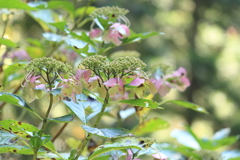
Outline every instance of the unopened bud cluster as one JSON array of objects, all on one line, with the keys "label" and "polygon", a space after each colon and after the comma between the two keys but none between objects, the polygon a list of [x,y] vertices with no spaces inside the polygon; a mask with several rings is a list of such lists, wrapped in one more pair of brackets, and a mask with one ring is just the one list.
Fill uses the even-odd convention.
[{"label": "unopened bud cluster", "polygon": [[119,57],[110,62],[107,58],[107,57],[99,55],[93,55],[95,56],[91,56],[83,60],[81,64],[79,64],[79,67],[83,66],[87,69],[88,69],[92,70],[95,74],[99,75],[101,72],[105,74],[108,78],[118,76],[119,74],[124,75],[124,73],[130,73],[137,70],[141,70],[140,71],[146,67],[146,64],[139,59],[134,57],[127,57],[129,56],[123,57]]},{"label": "unopened bud cluster", "polygon": [[48,74],[53,73],[71,73],[72,71],[72,67],[69,65],[57,60],[53,58],[48,58],[44,57],[42,58],[37,58],[33,60],[25,67],[28,72],[32,71],[33,72],[36,74],[41,74],[42,71]]},{"label": "unopened bud cluster", "polygon": [[110,58],[113,59],[115,59],[119,57],[126,57],[126,56],[139,58],[140,57],[140,53],[136,51],[132,50],[127,50],[123,51],[117,51],[111,54]]},{"label": "unopened bud cluster", "polygon": [[122,8],[120,8],[116,6],[111,7],[107,6],[108,7],[102,7],[95,10],[90,14],[92,15],[90,15],[93,19],[98,17],[99,16],[103,16],[107,18],[112,17],[118,17],[126,15],[129,11],[129,10]]}]

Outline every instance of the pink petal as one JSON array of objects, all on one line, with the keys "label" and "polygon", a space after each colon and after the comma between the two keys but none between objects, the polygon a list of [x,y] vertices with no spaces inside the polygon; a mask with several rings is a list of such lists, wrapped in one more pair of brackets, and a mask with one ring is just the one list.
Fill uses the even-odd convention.
[{"label": "pink petal", "polygon": [[35,88],[36,89],[45,89],[45,84],[38,84],[40,85],[36,85]]},{"label": "pink petal", "polygon": [[30,78],[30,83],[34,83],[36,79],[40,78],[42,76],[34,76]]},{"label": "pink petal", "polygon": [[177,89],[181,91],[183,91],[188,87],[190,86],[190,82],[188,78],[186,77],[182,77],[178,80],[180,80],[181,85],[177,85]]},{"label": "pink petal", "polygon": [[165,84],[161,85],[158,89],[158,91],[159,95],[164,96],[170,91],[170,87]]},{"label": "pink petal", "polygon": [[97,38],[101,36],[102,32],[102,30],[100,29],[94,29],[89,32],[89,37],[92,38]]},{"label": "pink petal", "polygon": [[99,77],[97,76],[93,76],[95,77],[90,77],[88,80],[89,83],[91,83],[99,79]]},{"label": "pink petal", "polygon": [[84,78],[86,82],[87,82],[92,74],[91,70],[84,70],[86,69],[82,70],[83,69],[78,69],[75,76],[76,79],[79,80],[82,78]]},{"label": "pink petal", "polygon": [[144,83],[145,81],[146,80],[136,77],[138,78],[136,78],[132,81],[131,81],[129,85],[132,86],[138,86]]},{"label": "pink petal", "polygon": [[125,25],[122,25],[116,28],[121,35],[121,38],[124,38],[130,36],[130,32],[129,28]]},{"label": "pink petal", "polygon": [[172,75],[175,77],[187,76],[186,75],[187,73],[185,69],[181,67],[177,69]]},{"label": "pink petal", "polygon": [[117,78],[110,78],[109,80],[103,83],[105,86],[109,87],[113,87],[117,85]]},{"label": "pink petal", "polygon": [[157,153],[152,155],[155,159],[166,160],[167,160],[168,157],[162,153],[158,152],[160,153]]}]

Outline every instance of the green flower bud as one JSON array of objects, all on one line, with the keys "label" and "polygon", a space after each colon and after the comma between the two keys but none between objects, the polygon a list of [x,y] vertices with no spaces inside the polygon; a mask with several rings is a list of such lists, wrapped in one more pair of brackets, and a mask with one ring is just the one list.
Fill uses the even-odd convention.
[{"label": "green flower bud", "polygon": [[120,8],[116,6],[111,7],[107,6],[108,7],[102,7],[97,9],[93,11],[90,15],[93,19],[98,17],[99,16],[104,16],[105,18],[114,17],[120,17],[126,15],[129,11],[129,10],[122,8]]},{"label": "green flower bud", "polygon": [[57,59],[44,57],[42,58],[37,58],[32,60],[25,68],[28,72],[33,72],[37,75],[38,74],[42,74],[40,73],[44,72],[48,74],[52,73],[54,74],[58,74],[62,73],[65,74],[72,73],[72,68],[71,66],[60,61],[55,60]]}]

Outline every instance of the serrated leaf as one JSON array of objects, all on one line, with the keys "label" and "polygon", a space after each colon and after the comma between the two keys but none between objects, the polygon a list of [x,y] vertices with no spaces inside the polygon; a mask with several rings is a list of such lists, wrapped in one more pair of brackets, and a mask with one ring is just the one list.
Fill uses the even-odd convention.
[{"label": "serrated leaf", "polygon": [[22,154],[29,155],[33,155],[34,152],[31,150],[33,149],[31,149],[26,146],[21,146],[16,144],[14,145],[0,145],[0,153],[9,153],[7,152]]},{"label": "serrated leaf", "polygon": [[109,143],[102,145],[99,146],[95,149],[94,150],[90,156],[89,155],[89,160],[92,160],[104,153],[109,152],[115,150],[120,150],[128,148],[132,148],[140,150],[144,149],[142,147],[142,143],[140,143],[140,140],[136,138],[130,137],[132,138],[125,138],[120,140],[119,142]]},{"label": "serrated leaf", "polygon": [[16,141],[18,138],[18,136],[14,134],[1,130],[0,131],[0,145],[4,145],[17,143],[16,142]]},{"label": "serrated leaf", "polygon": [[30,133],[37,132],[40,130],[38,128],[32,125],[25,123],[20,122],[15,120],[3,120],[5,121],[0,121],[0,128],[5,130],[6,131],[13,133],[18,136],[22,138],[28,139],[33,135]]},{"label": "serrated leaf", "polygon": [[[70,157],[70,153],[60,153],[58,154],[62,157],[61,159],[58,155],[54,153],[49,152],[47,153],[41,154],[37,156],[38,158],[45,159],[50,159],[48,158],[59,160],[66,160]],[[87,160],[87,158],[82,156],[81,156],[77,159],[80,160]]]},{"label": "serrated leaf", "polygon": [[38,10],[35,8],[31,7],[19,0],[0,0],[0,8],[16,9],[31,10]]},{"label": "serrated leaf", "polygon": [[23,108],[26,109],[31,112],[35,114],[38,118],[42,119],[37,113],[33,111],[33,109],[29,106],[27,104],[22,98],[15,94],[6,93],[2,92],[0,92],[0,101],[6,102],[12,104]]},{"label": "serrated leaf", "polygon": [[82,127],[86,132],[91,133],[98,136],[106,138],[113,138],[128,137],[133,135],[129,133],[129,131],[123,128],[106,128],[100,129],[91,127],[84,125],[82,125]]},{"label": "serrated leaf", "polygon": [[157,130],[164,129],[169,127],[169,123],[166,121],[162,119],[158,118],[155,118],[148,120],[144,122],[143,123],[136,127],[136,129],[133,129],[133,134],[138,135],[136,136],[141,136],[145,134],[151,133]]},{"label": "serrated leaf", "polygon": [[183,154],[181,155],[185,155],[187,157],[193,157],[197,160],[201,160],[201,158],[195,153],[194,152],[195,150],[191,148],[184,146],[180,145],[182,146],[179,146],[167,143],[159,144],[155,143],[151,146],[153,147],[159,150],[159,151],[164,150],[169,150],[177,152]]},{"label": "serrated leaf", "polygon": [[198,112],[199,112],[203,113],[208,114],[208,113],[205,108],[202,107],[193,103],[185,101],[179,100],[165,100],[167,101],[163,101],[158,104],[160,105],[164,105],[162,104],[170,103],[178,105],[182,107],[189,108]]},{"label": "serrated leaf", "polygon": [[44,4],[45,5],[40,5],[36,6],[36,8],[41,9],[53,9],[60,8],[64,9],[70,13],[72,14],[74,10],[74,7],[72,3],[68,1],[50,1]]},{"label": "serrated leaf", "polygon": [[44,38],[48,40],[49,41],[55,42],[59,42],[63,41],[64,37],[60,35],[53,33],[49,33],[47,32],[42,34]]},{"label": "serrated leaf", "polygon": [[147,32],[145,33],[141,33],[132,35],[122,40],[124,42],[121,44],[126,44],[135,42],[148,38],[156,35],[160,35],[164,33],[160,32]]},{"label": "serrated leaf", "polygon": [[56,22],[54,23],[48,23],[51,25],[57,28],[62,31],[64,31],[66,27],[66,23],[68,22]]},{"label": "serrated leaf", "polygon": [[163,108],[158,106],[160,105],[156,102],[152,100],[144,99],[130,99],[126,100],[119,101],[117,102],[122,103],[129,104],[135,106],[144,107],[154,109],[163,109]]},{"label": "serrated leaf", "polygon": [[95,46],[95,44],[90,38],[87,34],[86,32],[82,32],[79,34],[73,33],[75,32],[70,32],[70,35],[74,38],[78,40],[80,40],[84,42],[86,42],[86,44],[82,43],[82,45],[80,46],[84,46],[82,47],[78,47],[77,45],[73,45],[76,46],[78,48],[83,48],[85,46],[88,44],[93,45],[91,46]]},{"label": "serrated leaf", "polygon": [[[11,40],[3,38],[0,38],[0,44],[3,45],[10,47],[17,47],[18,45],[11,41]],[[0,5],[1,8],[1,3]],[[1,0],[0,1],[1,2]]]},{"label": "serrated leaf", "polygon": [[74,115],[73,114],[69,114],[64,116],[53,118],[48,118],[48,120],[60,123],[64,123],[71,122],[74,120]]},{"label": "serrated leaf", "polygon": [[205,149],[210,150],[214,150],[221,147],[225,146],[229,146],[233,144],[237,141],[238,141],[239,138],[236,136],[229,136],[231,137],[227,137],[222,139],[217,140],[213,140],[201,139],[200,142],[202,148]]},{"label": "serrated leaf", "polygon": [[[83,94],[79,94],[77,95],[76,96],[76,102],[74,102],[71,98],[67,98],[64,100],[63,101],[69,108],[69,109],[73,111],[81,121],[85,124],[92,118],[98,114],[101,111],[102,105],[103,104],[94,99]],[[88,114],[85,114],[85,109],[90,109],[89,113],[90,112],[92,113]]]}]

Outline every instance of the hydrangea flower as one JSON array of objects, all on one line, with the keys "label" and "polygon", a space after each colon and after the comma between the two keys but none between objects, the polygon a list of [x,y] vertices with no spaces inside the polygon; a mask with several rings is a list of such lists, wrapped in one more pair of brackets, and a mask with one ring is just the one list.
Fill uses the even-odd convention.
[{"label": "hydrangea flower", "polygon": [[114,24],[110,26],[108,31],[105,32],[102,39],[104,40],[102,41],[111,42],[115,44],[116,45],[118,46],[123,42],[119,39],[123,39],[130,36],[130,32],[129,28],[125,25],[120,23],[114,23]]},{"label": "hydrangea flower", "polygon": [[154,85],[156,89],[157,90],[153,91],[153,86],[149,86],[150,90],[156,93],[157,92],[160,94],[158,95],[165,96],[171,89],[172,88],[176,88],[180,91],[184,91],[186,88],[190,86],[190,82],[188,78],[186,77],[187,73],[185,69],[181,67],[179,69],[175,71],[171,74],[166,75],[161,78],[157,80],[156,79],[152,79],[150,80]]}]

